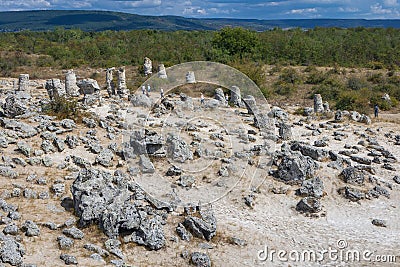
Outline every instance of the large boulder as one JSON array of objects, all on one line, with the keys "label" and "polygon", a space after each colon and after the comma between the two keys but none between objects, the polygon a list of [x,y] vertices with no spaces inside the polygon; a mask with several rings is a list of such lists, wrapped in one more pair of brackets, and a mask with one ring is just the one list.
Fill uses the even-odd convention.
[{"label": "large boulder", "polygon": [[80,89],[80,93],[85,95],[96,94],[94,93],[99,93],[100,89],[100,88],[96,80],[92,79],[84,79],[77,82],[77,85]]},{"label": "large boulder", "polygon": [[288,140],[292,139],[291,125],[287,124],[282,122],[282,123],[279,124],[279,137],[283,140]]},{"label": "large boulder", "polygon": [[23,260],[23,256],[25,253],[25,251],[21,243],[17,242],[14,238],[14,237],[0,233],[0,258],[3,263],[7,263],[13,266],[19,266],[22,264]]},{"label": "large boulder", "polygon": [[77,85],[77,81],[75,72],[71,69],[66,72],[65,79],[65,92],[68,97],[72,97],[79,96],[79,88]]},{"label": "large boulder", "polygon": [[351,166],[344,169],[343,170],[339,176],[339,177],[343,179],[344,182],[351,184],[360,185],[364,184],[364,181],[365,179],[363,171],[357,168]]},{"label": "large boulder", "polygon": [[130,100],[133,106],[136,107],[143,107],[150,108],[152,105],[152,101],[149,97],[144,94],[135,94],[137,95],[132,95],[130,96]]},{"label": "large boulder", "polygon": [[152,74],[152,62],[150,58],[146,57],[144,59],[144,65],[143,63],[144,71],[144,75],[147,76]]},{"label": "large boulder", "polygon": [[310,197],[306,197],[302,199],[301,199],[296,206],[296,210],[303,213],[316,213],[322,210],[322,206],[319,199],[318,198]]},{"label": "large boulder", "polygon": [[227,102],[223,91],[222,88],[217,88],[216,90],[215,88],[215,93],[214,98],[220,102],[220,105],[225,106],[227,105]]},{"label": "large boulder", "polygon": [[309,196],[313,197],[320,198],[323,196],[324,192],[324,186],[322,180],[318,177],[314,177],[314,178],[303,181],[301,186],[296,192],[297,195],[304,196],[304,197]]},{"label": "large boulder", "polygon": [[291,146],[291,150],[295,151],[299,151],[303,154],[302,155],[311,157],[314,160],[321,161],[325,161],[329,159],[330,158],[329,151],[306,144],[301,143],[294,141]]},{"label": "large boulder", "polygon": [[202,209],[196,214],[186,216],[183,224],[194,236],[205,239],[205,240],[209,241],[215,236],[217,227],[217,222],[215,217],[211,208]]},{"label": "large boulder", "polygon": [[116,238],[123,233],[125,242],[135,242],[152,250],[156,250],[162,248],[165,244],[165,238],[163,232],[163,219],[158,211],[154,209],[155,205],[154,200],[122,173],[117,171],[113,174],[105,171],[94,169],[81,169],[78,176],[70,188],[73,196],[74,208],[76,214],[79,218],[78,224],[81,228],[93,224],[97,224],[109,238]]},{"label": "large boulder", "polygon": [[26,101],[15,94],[11,94],[5,99],[5,103],[3,103],[2,107],[4,115],[9,118],[13,118],[24,114],[28,111],[28,104]]},{"label": "large boulder", "polygon": [[278,164],[278,169],[275,173],[275,177],[280,180],[284,182],[289,184],[296,183],[300,183],[305,180],[314,176],[316,170],[318,166],[311,157],[305,156],[300,153],[293,152],[295,153],[287,154],[283,155],[279,165]]},{"label": "large boulder", "polygon": [[166,146],[167,144],[167,154],[170,159],[177,161],[182,163],[188,160],[192,160],[193,158],[193,154],[191,150],[189,145],[179,136],[175,134],[170,134],[167,139]]}]

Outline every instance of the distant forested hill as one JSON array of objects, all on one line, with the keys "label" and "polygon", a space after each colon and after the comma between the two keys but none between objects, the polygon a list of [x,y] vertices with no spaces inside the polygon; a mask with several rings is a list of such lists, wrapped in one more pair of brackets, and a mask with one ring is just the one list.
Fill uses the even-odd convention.
[{"label": "distant forested hill", "polygon": [[22,11],[0,12],[0,31],[19,31],[23,30],[40,31],[52,30],[56,27],[62,27],[66,29],[77,28],[86,31],[121,30],[150,29],[173,31],[178,30],[215,30],[229,26],[239,26],[259,31],[263,31],[273,28],[304,28],[327,27],[350,28],[360,27],[375,28],[400,28],[400,20],[374,20],[352,19],[327,19],[273,20],[239,19],[201,19],[187,18],[176,16],[145,16],[118,12],[98,11],[44,10],[46,11]]}]

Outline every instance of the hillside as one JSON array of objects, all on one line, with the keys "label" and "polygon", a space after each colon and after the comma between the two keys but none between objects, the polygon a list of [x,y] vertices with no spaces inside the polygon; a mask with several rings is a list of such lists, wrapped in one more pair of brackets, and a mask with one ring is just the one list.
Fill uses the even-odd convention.
[{"label": "hillside", "polygon": [[325,19],[271,20],[241,19],[228,19],[224,18],[210,19],[202,19],[188,18],[176,16],[145,16],[118,12],[98,11],[45,10],[43,11],[22,11],[0,12],[0,31],[4,32],[25,30],[40,31],[52,30],[56,27],[63,27],[67,29],[74,28],[79,28],[86,31],[121,30],[150,29],[173,31],[176,30],[214,30],[229,26],[239,26],[256,30],[262,31],[278,27],[281,28],[290,28],[297,27],[304,28],[327,27],[352,28],[357,27],[400,28],[400,20],[373,20],[351,19]]}]

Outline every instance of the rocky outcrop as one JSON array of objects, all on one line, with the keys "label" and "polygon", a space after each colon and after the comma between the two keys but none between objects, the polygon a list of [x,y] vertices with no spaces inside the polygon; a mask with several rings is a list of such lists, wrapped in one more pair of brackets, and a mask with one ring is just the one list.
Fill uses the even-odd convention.
[{"label": "rocky outcrop", "polygon": [[215,217],[211,208],[200,209],[197,214],[191,214],[185,217],[183,224],[187,230],[188,230],[196,237],[204,239],[209,241],[215,236],[217,227],[217,222]]},{"label": "rocky outcrop", "polygon": [[28,110],[28,104],[26,100],[22,99],[18,96],[15,94],[11,94],[5,99],[5,103],[2,104],[2,107],[4,115],[5,116],[9,118],[14,118],[21,115],[25,114]]},{"label": "rocky outcrop", "polygon": [[175,161],[182,162],[182,163],[188,160],[192,160],[193,158],[193,154],[189,146],[186,142],[186,141],[177,135],[171,133],[168,137],[166,142],[167,148],[167,154],[169,158]]},{"label": "rocky outcrop", "polygon": [[18,84],[18,90],[21,91],[27,91],[29,88],[29,74],[21,74],[19,75]]},{"label": "rocky outcrop", "polygon": [[314,112],[316,113],[320,113],[324,112],[324,108],[322,98],[323,97],[319,94],[315,94],[314,97]]},{"label": "rocky outcrop", "polygon": [[13,266],[19,266],[21,265],[23,261],[23,257],[25,253],[25,249],[23,248],[22,244],[18,242],[11,236],[5,235],[2,233],[0,233],[0,259],[3,263],[7,263]]},{"label": "rocky outcrop", "polygon": [[152,60],[151,62],[150,58],[146,57],[144,59],[143,69],[144,67],[144,75],[147,76],[152,74]]},{"label": "rocky outcrop", "polygon": [[166,70],[164,64],[159,64],[158,67],[158,78],[162,79],[166,79],[168,78],[167,75]]},{"label": "rocky outcrop", "polygon": [[71,187],[73,198],[75,212],[79,219],[78,223],[81,228],[93,224],[97,224],[109,238],[115,238],[124,233],[124,242],[135,242],[148,248],[154,250],[162,248],[165,244],[165,239],[162,226],[163,222],[160,212],[152,208],[152,204],[144,191],[130,181],[125,175],[118,171],[113,174],[104,171],[93,169],[82,169]]},{"label": "rocky outcrop", "polygon": [[60,79],[50,79],[46,81],[45,88],[47,90],[49,97],[52,100],[61,97],[65,96],[66,93],[65,88],[61,83]]},{"label": "rocky outcrop", "polygon": [[236,86],[232,86],[230,89],[230,101],[234,106],[239,107],[242,105],[241,94],[240,88]]},{"label": "rocky outcrop", "polygon": [[278,169],[275,173],[275,177],[280,180],[284,182],[289,184],[296,183],[300,183],[305,180],[314,176],[316,170],[318,165],[314,161],[311,157],[305,156],[298,152],[294,152],[292,153],[283,155],[278,166]]},{"label": "rocky outcrop", "polygon": [[79,88],[77,85],[77,81],[75,72],[71,69],[72,70],[68,70],[65,75],[65,93],[67,97],[74,97],[79,96]]},{"label": "rocky outcrop", "polygon": [[192,71],[188,71],[186,74],[185,79],[186,77],[186,83],[193,84],[191,83],[196,83],[195,73]]}]

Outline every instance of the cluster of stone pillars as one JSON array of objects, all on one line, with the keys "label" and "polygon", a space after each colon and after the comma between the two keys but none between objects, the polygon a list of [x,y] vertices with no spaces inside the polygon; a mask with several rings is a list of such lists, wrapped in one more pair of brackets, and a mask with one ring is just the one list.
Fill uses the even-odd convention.
[{"label": "cluster of stone pillars", "polygon": [[[109,68],[106,69],[106,88],[108,93],[110,97],[118,95],[118,96],[123,97],[127,96],[129,93],[126,83],[125,68],[124,66],[123,66],[117,69],[115,67]],[[113,75],[116,70],[118,77],[117,84],[115,87],[115,83],[113,79]]]}]

